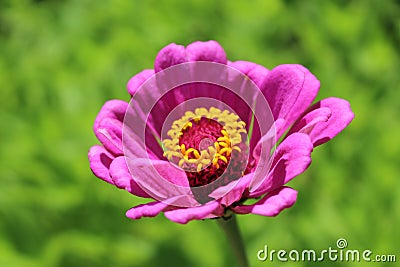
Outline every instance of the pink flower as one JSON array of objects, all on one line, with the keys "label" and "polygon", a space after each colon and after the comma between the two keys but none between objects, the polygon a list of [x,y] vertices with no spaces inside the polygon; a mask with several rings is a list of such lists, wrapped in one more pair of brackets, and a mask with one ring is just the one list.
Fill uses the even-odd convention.
[{"label": "pink flower", "polygon": [[[101,179],[139,197],[155,199],[154,201],[131,208],[126,214],[131,219],[156,216],[162,211],[169,220],[179,223],[185,223],[194,220],[227,216],[231,213],[244,214],[250,213],[268,216],[275,216],[295,203],[298,192],[284,184],[305,171],[311,163],[311,153],[314,148],[332,139],[350,123],[354,116],[347,101],[339,98],[326,98],[312,105],[321,84],[304,66],[291,64],[280,65],[271,70],[251,62],[241,61],[229,62],[221,45],[214,41],[192,43],[186,47],[174,44],[164,47],[157,55],[154,68],[142,71],[128,81],[128,91],[132,97],[130,104],[121,100],[110,100],[104,104],[94,123],[94,132],[102,145],[94,145],[89,152],[90,166],[94,174]],[[247,105],[243,100],[257,94],[251,94],[243,97],[214,84],[200,82],[180,85],[164,94],[158,92],[169,80],[158,77],[149,87],[141,88],[157,74],[161,74],[174,66],[183,66],[188,62],[214,62],[217,67],[223,66],[241,73],[261,92],[257,99],[265,99],[269,105]],[[207,107],[190,108],[192,104],[180,105],[191,99],[202,99],[206,97],[215,99],[230,107],[224,108],[218,104]],[[268,131],[261,130],[263,121],[255,118],[252,109],[268,118],[269,112],[273,122],[268,124]],[[145,130],[142,134],[138,129],[141,122],[145,122]],[[147,105],[151,106],[149,114],[141,114]],[[246,204],[246,199],[259,199],[253,204]],[[178,114],[174,120],[167,117],[174,112]],[[150,103],[158,93],[161,97],[154,103]],[[272,158],[269,152],[277,145]],[[140,143],[142,138],[146,143],[145,148]],[[216,71],[210,71],[208,75],[215,75]],[[276,143],[283,135],[282,142]],[[174,189],[167,189],[170,184]],[[202,74],[208,70],[201,69]]]}]

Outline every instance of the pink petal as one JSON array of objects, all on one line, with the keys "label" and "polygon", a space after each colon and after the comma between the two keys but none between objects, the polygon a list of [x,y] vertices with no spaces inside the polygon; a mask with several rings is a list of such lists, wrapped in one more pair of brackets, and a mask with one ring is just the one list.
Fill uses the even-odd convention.
[{"label": "pink petal", "polygon": [[190,187],[185,172],[181,169],[172,165],[169,161],[163,160],[157,160],[137,159],[131,160],[133,159],[128,159],[128,163],[130,168],[137,174],[143,177],[149,177],[146,179],[153,179],[154,176],[160,176],[167,181],[175,185],[183,187]]},{"label": "pink petal", "polygon": [[128,82],[127,87],[127,89],[130,95],[134,95],[143,83],[147,80],[154,75],[154,70],[150,69],[146,69],[132,77]]},{"label": "pink petal", "polygon": [[298,175],[305,171],[311,163],[311,153],[314,148],[308,135],[300,133],[294,133],[286,138],[277,148],[271,168],[267,178],[262,182],[260,186],[250,189],[250,197],[258,197],[285,184]]},{"label": "pink petal", "polygon": [[95,132],[96,136],[106,149],[115,155],[122,155],[122,129],[123,125],[121,121],[111,118],[103,118],[99,123]]},{"label": "pink petal", "polygon": [[187,46],[186,50],[188,61],[207,61],[220,63],[225,64],[227,63],[226,53],[222,47],[218,42],[211,40],[212,41],[202,42],[198,41],[190,44]]},{"label": "pink petal", "polygon": [[289,187],[281,187],[263,197],[260,201],[252,205],[240,205],[236,207],[230,208],[235,212],[239,214],[246,214],[251,213],[269,217],[278,215],[282,210],[293,206],[296,201],[297,197],[297,191]]},{"label": "pink petal", "polygon": [[[269,70],[262,66],[251,62],[243,61],[238,61],[234,62],[228,62],[228,66],[232,67],[236,69],[248,77],[256,85],[257,89],[261,92],[261,87],[263,83],[269,72]],[[259,125],[259,121],[255,120],[252,134],[250,142],[250,149],[253,150],[261,136]],[[255,104],[256,113],[261,114],[266,112],[264,105],[256,105],[256,104],[261,101],[260,98],[265,98],[261,93],[259,95],[252,93],[254,99],[250,101],[248,99],[247,102],[250,103]],[[244,109],[240,107],[235,110],[240,110],[243,115],[240,116],[249,126],[250,124],[252,113],[248,106]],[[248,89],[255,87],[243,83],[245,91],[241,91],[241,96],[249,95]],[[232,102],[232,106],[236,106],[237,101]],[[244,78],[240,77],[240,81]],[[262,111],[259,109],[263,109]]]},{"label": "pink petal", "polygon": [[346,127],[354,118],[354,114],[351,109],[349,102],[343,99],[333,97],[324,99],[316,103],[311,107],[309,112],[292,127],[295,129],[290,131],[293,132],[297,130],[303,124],[305,120],[309,120],[314,116],[324,110],[328,108],[331,112],[331,116],[326,120],[322,120],[315,124],[313,128],[308,133],[314,145],[317,146],[322,144],[332,139]]},{"label": "pink petal", "polygon": [[144,141],[143,142],[143,137],[139,136],[129,128],[134,125],[130,125],[130,127],[124,127],[123,130],[123,149],[124,155],[130,158],[154,158],[152,151],[147,152],[146,149],[146,145]]},{"label": "pink petal", "polygon": [[316,125],[320,124],[319,123],[328,121],[332,113],[330,109],[326,108],[322,107],[324,108],[320,108],[313,110],[308,113],[294,124],[290,130],[287,135],[289,136],[291,134],[297,132],[308,134],[310,134]]},{"label": "pink petal", "polygon": [[127,159],[127,163],[129,170],[136,183],[140,185],[146,193],[147,192],[153,198],[175,206],[193,206],[198,204],[194,197],[188,182],[185,172],[169,163],[171,162],[159,160],[137,159]]},{"label": "pink petal", "polygon": [[141,89],[141,93],[137,93],[132,99],[126,112],[122,129],[123,137],[123,141],[124,155],[133,158],[146,158],[148,157],[152,159],[161,157],[163,152],[155,137],[159,137],[158,130],[157,132],[147,118],[149,110],[143,110],[142,106],[151,107],[151,104],[142,98],[137,98],[138,95],[145,96],[152,96]]},{"label": "pink petal", "polygon": [[238,70],[247,76],[260,88],[262,85],[269,72],[270,71],[266,68],[260,65],[256,64],[252,62],[244,61],[237,61],[233,62],[229,62],[228,65]]},{"label": "pink petal", "polygon": [[[259,162],[261,154],[265,151],[268,155],[270,154],[271,150],[274,146],[276,143],[276,132],[280,131],[280,130],[286,122],[282,119],[277,119],[274,123],[273,127],[271,127],[267,134],[261,137],[258,141],[255,147],[254,147],[252,155],[254,159],[258,162]],[[268,157],[266,160],[268,161]]]},{"label": "pink petal", "polygon": [[[105,147],[108,150],[115,155],[123,155],[123,146],[132,153],[132,155],[145,157],[147,154],[143,144],[143,138],[139,138],[136,132],[138,131],[137,124],[132,125],[124,120],[129,110],[132,112],[132,108],[128,108],[129,104],[123,101],[117,100],[112,100],[105,103],[95,120],[94,129],[96,136]],[[149,144],[156,148],[157,141],[149,138]],[[136,118],[139,116],[133,116],[131,113],[130,118]],[[154,157],[152,150],[149,156]],[[124,138],[121,137],[124,130]],[[140,118],[135,120],[140,121]],[[156,143],[155,145],[151,143]],[[122,142],[123,138],[124,142]]]},{"label": "pink petal", "polygon": [[[210,196],[211,197],[216,194],[219,195],[223,195],[223,196],[219,201],[223,206],[227,207],[236,202],[240,200],[248,187],[253,178],[253,173],[250,173],[240,178],[239,181],[234,181],[231,183],[236,183],[232,188],[232,185],[231,185],[223,187],[221,187],[214,191]],[[228,189],[226,193],[224,195],[222,190],[226,190],[224,189]]]},{"label": "pink petal", "polygon": [[88,156],[90,164],[90,167],[92,171],[96,176],[105,181],[111,184],[115,184],[114,183],[109,174],[109,169],[110,165],[114,158],[114,156],[109,153],[104,147],[99,145],[94,145],[96,146],[91,147],[89,151]]},{"label": "pink petal", "polygon": [[126,110],[127,110],[128,104],[127,102],[120,100],[110,100],[105,103],[99,112],[95,120],[94,125],[94,132],[96,132],[98,128],[101,121],[106,118],[110,119],[116,119],[122,122],[123,122]]},{"label": "pink petal", "polygon": [[139,219],[143,217],[154,217],[158,215],[161,212],[169,208],[168,204],[162,203],[164,202],[160,202],[156,201],[158,202],[151,202],[146,204],[142,204],[132,208],[127,211],[126,214],[127,217],[134,220]]},{"label": "pink petal", "polygon": [[125,157],[121,156],[113,160],[110,166],[110,175],[115,185],[120,188],[126,190],[131,193],[137,196],[146,198],[150,198],[150,197],[136,182],[132,177],[130,173],[126,164]]},{"label": "pink petal", "polygon": [[253,167],[254,176],[251,182],[251,188],[257,188],[260,184],[264,182],[266,176],[267,178],[271,167],[272,159],[273,161],[272,151],[275,146],[277,141],[276,138],[276,132],[284,125],[285,121],[282,119],[278,119],[266,134],[260,138],[252,151]]},{"label": "pink petal", "polygon": [[261,88],[269,104],[274,116],[275,120],[279,118],[284,119],[286,123],[280,132],[277,133],[277,137],[279,138],[309,106],[315,98],[318,92],[320,84],[318,80],[304,67],[300,65],[289,64],[278,66],[269,72]]},{"label": "pink petal", "polygon": [[185,224],[192,220],[200,220],[218,215],[222,216],[224,210],[222,206],[216,201],[212,201],[204,205],[196,207],[184,208],[165,211],[164,214],[168,219],[174,222]]},{"label": "pink petal", "polygon": [[160,50],[157,56],[156,57],[154,67],[155,72],[158,72],[169,67],[182,63],[183,63],[187,61],[185,47],[180,45],[176,45],[175,43],[172,43]]}]

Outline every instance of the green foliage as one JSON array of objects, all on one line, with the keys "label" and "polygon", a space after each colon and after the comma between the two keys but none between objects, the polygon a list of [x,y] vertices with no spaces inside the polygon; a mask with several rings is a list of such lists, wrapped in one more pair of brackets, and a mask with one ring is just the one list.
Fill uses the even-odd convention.
[{"label": "green foliage", "polygon": [[[0,143],[0,266],[225,266],[233,264],[228,244],[214,221],[192,222],[185,226],[173,224],[163,217],[131,221],[124,217],[124,211],[142,201],[95,178],[90,172],[86,155],[89,147],[97,142],[92,132],[92,125],[97,112],[106,100],[116,98],[128,100],[125,85],[129,78],[144,68],[151,68],[157,51],[170,42],[187,44],[193,41],[215,39],[222,44],[231,60],[250,60],[270,68],[283,63],[297,63],[305,65],[320,79],[322,86],[318,98],[336,96],[349,99],[356,116],[351,126],[331,142],[315,149],[310,169],[290,183],[300,192],[297,204],[277,217],[239,216],[252,267],[269,264],[257,261],[256,252],[266,244],[275,249],[326,249],[342,237],[347,239],[351,249],[370,249],[376,253],[398,253],[400,210],[399,162],[400,148],[399,100],[400,96],[400,7],[397,1],[179,1],[92,1],[86,0],[54,1],[2,0],[0,4]],[[327,266],[363,266],[362,263],[331,263]],[[309,266],[311,263],[292,263],[292,266]]]}]

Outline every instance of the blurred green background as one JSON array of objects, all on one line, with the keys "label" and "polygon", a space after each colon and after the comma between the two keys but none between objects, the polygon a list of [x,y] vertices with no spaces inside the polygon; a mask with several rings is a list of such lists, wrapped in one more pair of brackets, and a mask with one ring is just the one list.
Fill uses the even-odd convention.
[{"label": "blurred green background", "polygon": [[[158,50],[172,42],[185,45],[196,40],[217,40],[225,48],[230,60],[250,60],[270,68],[283,63],[298,63],[307,66],[322,82],[319,98],[334,96],[349,99],[356,116],[350,127],[328,144],[314,149],[312,166],[290,184],[300,192],[296,205],[275,218],[246,215],[238,218],[246,243],[247,252],[252,266],[321,266],[366,266],[362,263],[341,262],[303,263],[258,262],[256,253],[266,245],[273,249],[309,249],[322,250],[335,245],[338,238],[346,238],[350,249],[370,249],[376,254],[396,254],[399,262],[400,218],[400,126],[399,122],[400,78],[400,1],[199,1],[97,1],[81,0],[59,1],[0,0],[0,267],[74,266],[232,266],[234,262],[226,240],[215,221],[196,221],[183,226],[172,223],[161,215],[155,218],[132,221],[123,216],[126,210],[144,201],[98,180],[90,171],[87,156],[88,147],[98,142],[91,131],[94,118],[105,100],[117,98],[128,100],[125,86],[130,77],[145,68],[151,68]],[[392,262],[378,266],[396,266]]]}]

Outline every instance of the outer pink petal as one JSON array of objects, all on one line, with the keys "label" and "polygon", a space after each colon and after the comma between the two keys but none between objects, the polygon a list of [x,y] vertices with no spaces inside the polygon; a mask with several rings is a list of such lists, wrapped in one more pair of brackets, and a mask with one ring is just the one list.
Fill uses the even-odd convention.
[{"label": "outer pink petal", "polygon": [[172,43],[161,49],[156,57],[154,67],[155,72],[158,72],[169,67],[182,63],[186,62],[187,61],[185,47],[180,45],[176,45],[175,43]]},{"label": "outer pink petal", "polygon": [[146,69],[132,77],[128,82],[127,87],[128,92],[130,95],[134,95],[143,83],[147,80],[153,75],[154,75],[154,70],[150,69]]},{"label": "outer pink petal", "polygon": [[309,106],[315,98],[318,92],[320,84],[318,80],[304,67],[300,65],[290,64],[278,66],[269,72],[261,88],[272,110],[275,120],[279,118],[284,119],[286,123],[280,132],[276,133],[278,138],[286,131],[288,127],[294,123],[298,118]]},{"label": "outer pink petal", "polygon": [[259,188],[260,184],[264,182],[270,170],[272,163],[273,158],[271,154],[272,150],[276,144],[277,140],[276,139],[276,132],[284,125],[285,121],[283,119],[279,119],[274,122],[274,127],[271,127],[269,131],[265,135],[258,139],[256,144],[252,150],[252,165],[254,166],[252,170],[255,174],[253,179],[251,182],[250,188]]},{"label": "outer pink petal", "polygon": [[309,112],[303,117],[294,124],[291,128],[287,135],[297,132],[308,134],[310,134],[316,125],[320,124],[319,123],[328,121],[332,114],[331,110],[328,108],[322,107],[324,108],[319,108],[311,111]]},{"label": "outer pink petal", "polygon": [[270,71],[266,68],[262,66],[252,62],[244,61],[237,61],[233,62],[228,62],[228,65],[238,70],[247,76],[248,76],[260,89],[262,85],[264,81],[264,80],[269,72]]},{"label": "outer pink petal", "polygon": [[[229,184],[225,186],[222,186],[213,191],[209,196],[219,201],[223,206],[227,207],[229,206],[233,203],[240,200],[248,187],[253,177],[253,173],[250,173],[240,178],[239,181],[234,181]],[[216,196],[221,196],[219,200]]]},{"label": "outer pink petal", "polygon": [[128,159],[129,168],[133,171],[138,175],[142,177],[150,177],[146,180],[150,181],[154,179],[153,176],[157,176],[159,178],[164,179],[172,184],[182,187],[186,188],[190,188],[185,172],[178,168],[172,165],[169,161],[163,160],[158,160],[136,159]]},{"label": "outer pink petal", "polygon": [[107,151],[104,147],[99,145],[94,145],[96,146],[91,147],[89,151],[88,156],[90,164],[90,167],[92,171],[96,176],[105,181],[111,184],[115,184],[114,183],[109,174],[109,169],[110,165],[114,158],[114,156]]},{"label": "outer pink petal", "polygon": [[[265,151],[266,154],[269,155],[277,140],[276,136],[276,132],[280,131],[280,130],[286,122],[282,119],[277,119],[274,123],[274,124],[266,134],[257,140],[258,141],[252,151],[252,155],[256,162],[259,162],[261,154]],[[267,161],[270,159],[266,159]]]},{"label": "outer pink petal", "polygon": [[120,100],[110,100],[105,103],[99,112],[95,120],[93,130],[94,128],[94,132],[97,132],[97,130],[101,121],[106,118],[110,119],[116,119],[122,122],[123,122],[124,117],[128,106],[128,103],[124,101]]},{"label": "outer pink petal", "polygon": [[165,216],[170,220],[178,223],[185,224],[192,220],[201,220],[207,218],[215,216],[215,214],[223,214],[224,209],[217,201],[213,201],[198,207],[176,209],[164,212]]},{"label": "outer pink petal", "polygon": [[124,189],[133,194],[140,197],[150,198],[150,197],[135,181],[130,173],[126,164],[125,157],[121,156],[114,159],[110,166],[110,174],[111,178],[116,186],[122,189]]},{"label": "outer pink petal", "polygon": [[240,205],[231,209],[235,212],[239,214],[246,214],[251,213],[260,215],[265,216],[275,216],[279,214],[282,210],[293,206],[296,201],[297,197],[297,191],[289,187],[282,187],[268,194],[255,204],[251,205]]},{"label": "outer pink petal", "polygon": [[154,217],[158,215],[161,212],[169,208],[170,207],[166,204],[162,202],[152,202],[145,204],[139,205],[130,209],[126,212],[126,216],[131,219],[135,219],[133,220],[139,219],[143,217]]},{"label": "outer pink petal", "polygon": [[348,101],[338,98],[332,98],[334,97],[324,99],[316,103],[311,107],[309,112],[303,118],[296,122],[290,131],[289,134],[296,131],[301,128],[304,123],[315,117],[324,110],[329,109],[332,115],[326,120],[322,120],[317,123],[310,129],[308,133],[314,145],[317,146],[322,144],[330,140],[343,130],[354,118],[354,114],[351,109]]},{"label": "outer pink petal", "polygon": [[[262,66],[252,62],[244,61],[238,61],[234,62],[228,62],[228,65],[236,69],[245,75],[250,78],[250,79],[258,88],[261,93],[261,87],[263,83],[269,72],[269,70]],[[252,134],[250,142],[250,150],[253,150],[258,141],[261,137],[259,122],[256,119],[254,122]],[[248,111],[247,116],[241,116],[249,127],[253,112],[251,112],[250,108],[244,109]],[[257,110],[254,112],[260,114],[266,112],[264,107],[256,104],[255,109]],[[254,100],[250,103],[257,103],[262,95],[257,97],[257,94],[254,94]],[[241,94],[244,95],[248,94],[248,92],[242,90]],[[245,88],[246,89],[250,88],[249,85],[246,85]],[[233,102],[233,106],[235,106],[237,102]],[[249,160],[252,160],[251,156]],[[244,108],[239,108],[240,110]]]},{"label": "outer pink petal", "polygon": [[202,42],[198,41],[190,44],[187,46],[186,50],[188,61],[207,61],[220,63],[225,64],[227,63],[227,59],[226,54],[224,50],[220,44],[218,42],[211,40],[212,41]]},{"label": "outer pink petal", "polygon": [[136,182],[142,189],[154,198],[174,206],[193,206],[198,204],[194,197],[188,182],[185,172],[177,168],[167,161],[142,159],[128,159],[127,160],[129,171]]},{"label": "outer pink petal", "polygon": [[258,197],[285,184],[298,175],[305,171],[311,163],[311,153],[314,148],[308,135],[300,133],[294,133],[286,138],[278,147],[271,168],[271,170],[266,179],[256,188],[250,189],[250,197]]},{"label": "outer pink petal", "polygon": [[122,129],[123,125],[121,121],[113,118],[103,118],[99,123],[95,132],[95,135],[108,151],[112,152],[115,155],[122,155]]}]

